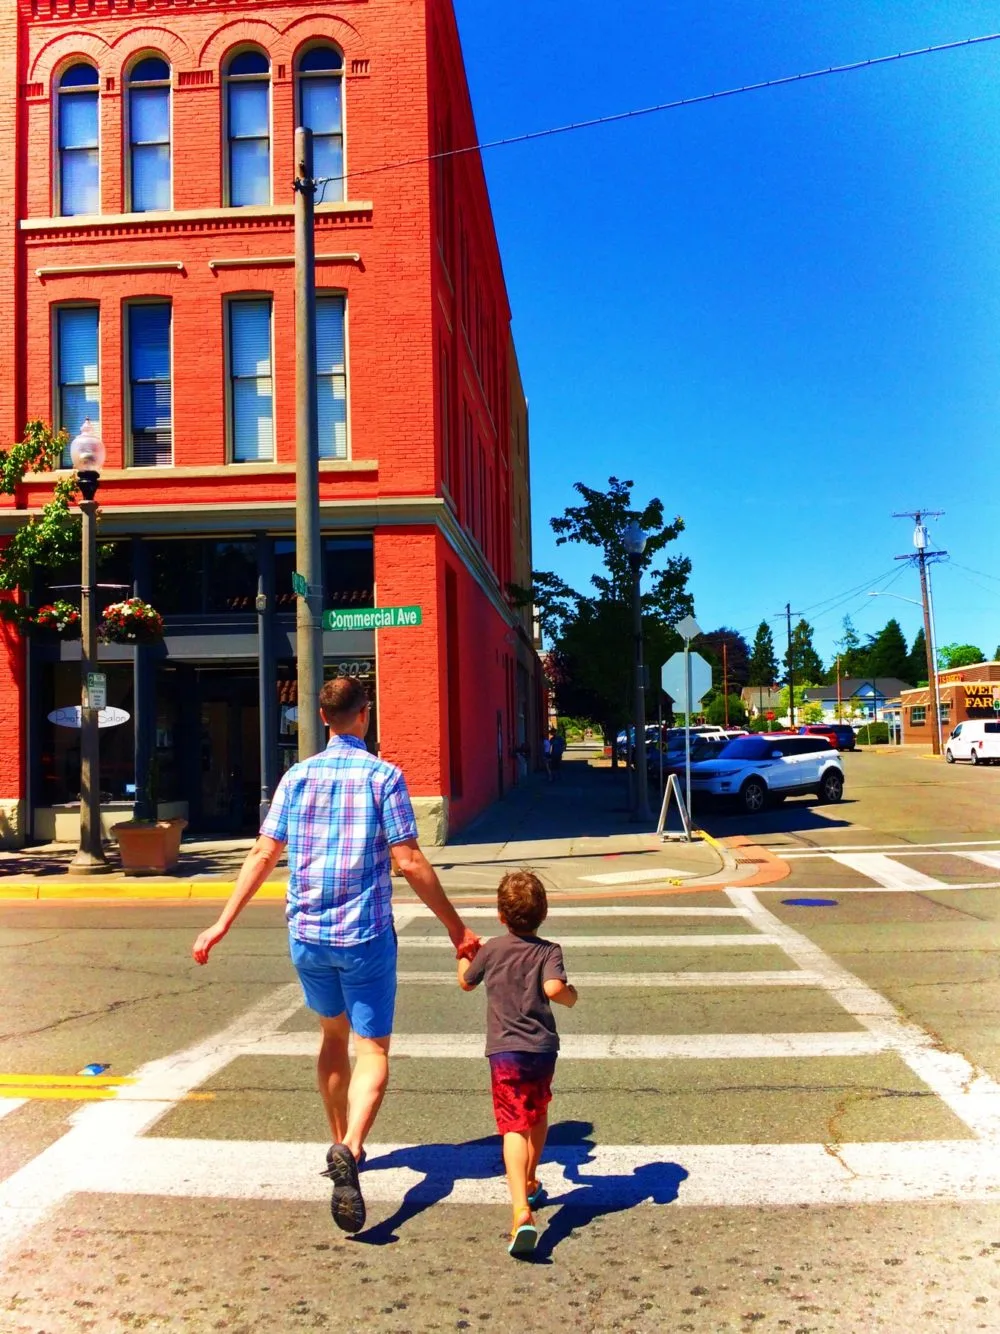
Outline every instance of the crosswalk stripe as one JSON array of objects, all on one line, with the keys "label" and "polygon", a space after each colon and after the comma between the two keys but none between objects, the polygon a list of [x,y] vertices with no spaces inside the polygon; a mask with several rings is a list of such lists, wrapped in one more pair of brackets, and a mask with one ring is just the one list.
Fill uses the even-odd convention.
[{"label": "crosswalk stripe", "polygon": [[[814,987],[823,985],[818,974],[795,968],[784,970],[758,970],[743,972],[686,972],[621,974],[611,973],[573,973],[573,980],[579,987],[620,988],[716,988],[786,986]],[[456,986],[455,977],[450,972],[408,971],[398,973],[398,984]]]},{"label": "crosswalk stripe", "polygon": [[991,868],[1000,869],[1000,852],[980,850],[973,852],[965,852],[960,855],[967,859]]},{"label": "crosswalk stripe", "polygon": [[831,854],[832,860],[865,876],[883,886],[919,890],[943,889],[948,888],[947,883],[926,875],[894,859],[880,853]]},{"label": "crosswalk stripe", "polygon": [[857,844],[825,845],[811,847],[789,846],[778,844],[765,845],[773,851],[778,852],[783,859],[801,859],[845,852],[881,852],[886,853],[895,851],[905,853],[917,850],[926,849],[932,852],[954,848],[987,847],[1000,844],[999,839],[975,839],[958,841],[943,841],[935,843]]},{"label": "crosswalk stripe", "polygon": [[[774,937],[755,932],[751,934],[631,935],[581,935],[564,937],[563,944],[573,949],[608,948],[622,949],[748,947],[775,944]],[[453,950],[449,940],[442,934],[434,937],[402,937],[399,941],[400,949],[431,951]]]},{"label": "crosswalk stripe", "polygon": [[[995,1146],[972,1140],[948,1141],[760,1144],[608,1146],[592,1145],[549,1146],[538,1171],[553,1208],[562,1201],[582,1207],[626,1207],[648,1201],[685,1207],[880,1203],[924,1199],[994,1199],[1000,1187],[1000,1165]],[[329,1183],[320,1175],[327,1144],[274,1141],[222,1141],[147,1137],[125,1141],[108,1157],[92,1155],[80,1161],[74,1173],[74,1191],[184,1197],[320,1202],[329,1198]],[[368,1165],[360,1180],[368,1204],[435,1203],[509,1205],[498,1144],[367,1145]]]},{"label": "crosswalk stripe", "polygon": [[[851,1032],[630,1035],[600,1034],[570,1034],[561,1036],[560,1060],[647,1060],[680,1059],[719,1060],[869,1056],[892,1048],[890,1036],[859,1031]],[[482,1034],[392,1034],[392,1056],[420,1059],[484,1059],[484,1040]],[[253,1043],[244,1054],[249,1056],[316,1057],[317,1039],[313,1033],[293,1032],[274,1035]]]},{"label": "crosswalk stripe", "polygon": [[[645,906],[624,905],[618,906],[599,905],[591,906],[549,906],[546,921],[556,918],[659,917],[722,918],[745,917],[744,912],[739,908],[710,906],[701,907],[665,905]],[[461,912],[462,919],[479,919],[498,920],[495,907],[463,906]],[[411,909],[407,903],[407,916],[411,919],[434,920],[434,914],[422,905]]]}]

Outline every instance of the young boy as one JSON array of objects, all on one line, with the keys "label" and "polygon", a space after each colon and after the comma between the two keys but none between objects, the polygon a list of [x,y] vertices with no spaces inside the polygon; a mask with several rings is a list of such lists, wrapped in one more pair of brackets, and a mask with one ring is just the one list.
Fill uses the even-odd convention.
[{"label": "young boy", "polygon": [[577,1002],[577,990],[567,982],[560,945],[535,935],[548,911],[545,889],[531,872],[519,871],[506,874],[498,887],[498,916],[508,933],[487,940],[473,960],[461,959],[458,966],[458,981],[463,990],[471,991],[485,979],[488,1004],[486,1054],[490,1062],[493,1103],[497,1127],[503,1139],[504,1160],[513,1209],[513,1222],[508,1252],[513,1255],[531,1254],[538,1238],[532,1211],[543,1196],[536,1172],[548,1129],[547,1111],[559,1042],[550,1001],[571,1007]]}]

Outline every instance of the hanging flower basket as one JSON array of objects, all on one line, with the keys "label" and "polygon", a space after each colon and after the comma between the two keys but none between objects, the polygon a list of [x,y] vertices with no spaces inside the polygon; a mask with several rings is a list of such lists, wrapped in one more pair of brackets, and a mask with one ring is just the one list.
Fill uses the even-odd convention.
[{"label": "hanging flower basket", "polygon": [[29,624],[38,631],[65,639],[79,639],[81,634],[81,617],[79,609],[71,603],[61,600],[39,607],[31,616]]},{"label": "hanging flower basket", "polygon": [[137,597],[107,606],[104,613],[104,618],[98,627],[98,637],[101,642],[127,644],[151,644],[163,639],[164,627],[162,617],[152,606]]}]

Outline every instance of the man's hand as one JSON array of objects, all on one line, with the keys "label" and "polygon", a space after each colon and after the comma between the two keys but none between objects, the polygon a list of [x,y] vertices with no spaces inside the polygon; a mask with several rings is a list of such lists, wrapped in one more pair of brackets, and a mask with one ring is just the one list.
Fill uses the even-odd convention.
[{"label": "man's hand", "polygon": [[228,927],[217,922],[200,934],[192,947],[192,956],[198,964],[203,965],[207,963],[211,950],[227,935]]},{"label": "man's hand", "polygon": [[451,938],[456,950],[456,958],[471,961],[475,958],[482,945],[482,940],[463,924],[461,934],[452,934]]}]

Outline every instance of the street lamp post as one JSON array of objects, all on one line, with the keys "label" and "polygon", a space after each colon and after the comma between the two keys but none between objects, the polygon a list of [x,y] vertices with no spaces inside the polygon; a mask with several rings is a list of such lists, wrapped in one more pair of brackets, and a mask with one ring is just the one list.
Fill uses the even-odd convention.
[{"label": "street lamp post", "polygon": [[634,518],[625,530],[624,543],[633,576],[633,625],[635,677],[634,710],[636,775],[636,804],[633,818],[638,822],[653,821],[648,799],[648,779],[646,759],[645,711],[641,587],[641,562],[648,537]]},{"label": "street lamp post", "polygon": [[98,709],[91,706],[89,678],[97,663],[96,554],[96,494],[105,457],[105,447],[93,424],[87,419],[69,448],[82,495],[81,594],[80,834],[78,849],[69,866],[70,874],[102,873],[111,869],[103,850],[101,832],[100,799],[99,726]]}]

